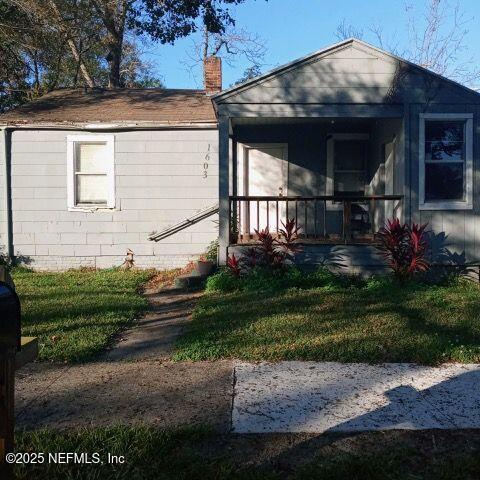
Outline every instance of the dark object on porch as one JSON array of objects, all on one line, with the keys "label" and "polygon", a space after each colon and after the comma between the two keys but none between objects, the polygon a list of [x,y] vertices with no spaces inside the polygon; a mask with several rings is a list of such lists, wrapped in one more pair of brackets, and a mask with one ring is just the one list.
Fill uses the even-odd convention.
[{"label": "dark object on porch", "polygon": [[370,220],[370,216],[369,211],[360,204],[355,203],[351,205],[351,218],[350,227],[352,232],[358,232],[364,234],[368,233],[372,229],[372,224]]}]

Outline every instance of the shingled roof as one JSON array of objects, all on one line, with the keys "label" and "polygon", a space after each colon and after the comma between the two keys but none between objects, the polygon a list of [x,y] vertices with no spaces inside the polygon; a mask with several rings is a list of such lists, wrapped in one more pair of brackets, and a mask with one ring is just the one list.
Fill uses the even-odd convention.
[{"label": "shingled roof", "polygon": [[100,123],[126,123],[131,124],[146,123],[184,124],[207,123],[216,122],[215,114],[210,97],[201,90],[171,89],[156,89],[123,89],[119,90],[99,89],[62,89],[51,92],[34,101],[30,102],[0,116],[0,124],[14,125],[29,124],[77,124]]}]

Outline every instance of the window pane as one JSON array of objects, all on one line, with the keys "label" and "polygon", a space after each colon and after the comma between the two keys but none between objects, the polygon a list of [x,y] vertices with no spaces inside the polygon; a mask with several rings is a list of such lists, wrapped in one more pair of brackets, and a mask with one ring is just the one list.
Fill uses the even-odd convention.
[{"label": "window pane", "polygon": [[107,148],[105,143],[77,143],[76,166],[76,171],[84,173],[107,173],[108,159]]},{"label": "window pane", "polygon": [[425,121],[425,140],[428,141],[455,142],[464,142],[464,121],[430,121]]},{"label": "window pane", "polygon": [[334,190],[334,194],[346,194],[363,195],[364,193],[365,184],[364,173],[355,173],[335,172]]},{"label": "window pane", "polygon": [[367,142],[362,140],[348,140],[338,141],[335,141],[335,170],[365,170],[366,151]]},{"label": "window pane", "polygon": [[439,160],[464,160],[464,142],[451,142],[433,141],[431,142],[426,142],[425,147],[425,157],[426,161]]},{"label": "window pane", "polygon": [[463,164],[459,163],[446,164],[439,164],[429,163],[425,165],[425,201],[448,200],[464,200],[464,171]]},{"label": "window pane", "polygon": [[107,204],[107,175],[80,175],[76,175],[76,198],[77,204]]}]

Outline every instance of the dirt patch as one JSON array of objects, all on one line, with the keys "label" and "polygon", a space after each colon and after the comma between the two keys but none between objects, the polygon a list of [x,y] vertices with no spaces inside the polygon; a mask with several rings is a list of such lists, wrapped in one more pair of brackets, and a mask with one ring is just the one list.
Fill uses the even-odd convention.
[{"label": "dirt patch", "polygon": [[188,363],[163,361],[137,362],[103,362],[74,366],[34,364],[25,367],[17,372],[16,387],[16,406],[17,428],[28,429],[47,427],[59,429],[96,425],[127,424],[144,423],[166,427],[197,424],[208,424],[218,431],[229,431],[230,425],[233,365],[230,361]]}]

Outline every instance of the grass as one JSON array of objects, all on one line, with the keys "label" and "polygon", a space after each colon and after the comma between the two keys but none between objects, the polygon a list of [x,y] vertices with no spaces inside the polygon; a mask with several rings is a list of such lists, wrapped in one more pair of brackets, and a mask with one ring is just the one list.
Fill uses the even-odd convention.
[{"label": "grass", "polygon": [[445,285],[410,284],[403,286],[390,281],[373,280],[369,282],[329,283],[317,288],[285,288],[225,293],[212,291],[205,295],[199,303],[186,333],[178,342],[174,360],[210,360],[224,358],[236,358],[253,361],[262,360],[306,360],[379,363],[384,362],[412,362],[431,364],[454,361],[461,362],[480,362],[480,287],[473,282],[457,280]]},{"label": "grass", "polygon": [[[215,434],[205,427],[192,427],[173,430],[163,430],[145,426],[115,426],[86,429],[65,433],[48,430],[18,433],[16,447],[17,452],[43,452],[48,459],[48,453],[65,452],[87,453],[91,456],[95,452],[103,463],[87,464],[60,464],[46,461],[39,464],[15,465],[17,479],[56,480],[90,479],[117,480],[217,479],[281,479],[286,478],[302,480],[312,479],[333,480],[347,479],[358,480],[412,480],[421,478],[427,480],[477,480],[480,469],[480,433],[473,431],[460,432],[436,431],[412,432],[377,432],[349,435],[249,435]],[[107,464],[108,454],[126,457],[124,464]]]},{"label": "grass", "polygon": [[14,281],[21,301],[22,311],[22,336],[38,336],[40,346],[39,359],[47,361],[70,362],[81,362],[93,359],[112,341],[112,337],[122,329],[128,326],[147,307],[147,301],[140,293],[140,286],[152,276],[152,271],[126,271],[117,269],[103,270],[72,270],[60,273],[34,272],[21,269],[13,270]]}]

